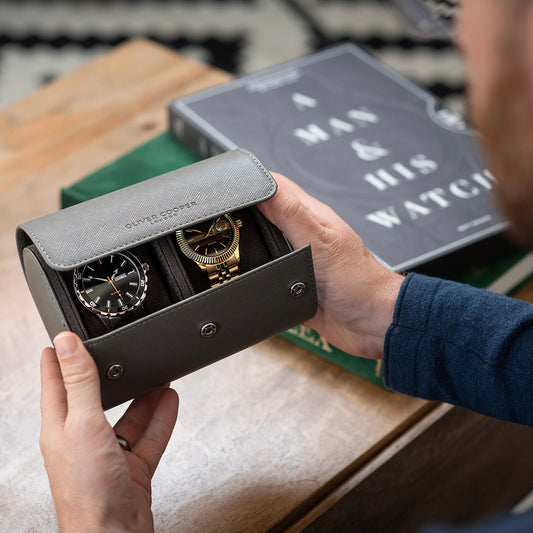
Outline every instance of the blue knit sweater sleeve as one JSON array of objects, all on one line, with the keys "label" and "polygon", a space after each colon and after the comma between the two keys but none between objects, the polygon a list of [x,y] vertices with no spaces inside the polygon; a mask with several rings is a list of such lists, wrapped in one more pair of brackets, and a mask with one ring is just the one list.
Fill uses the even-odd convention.
[{"label": "blue knit sweater sleeve", "polygon": [[493,293],[457,283],[410,273],[403,283],[396,304],[392,323],[386,335],[383,365],[384,384],[390,389],[426,399],[445,401],[497,418],[533,426],[533,305]]}]

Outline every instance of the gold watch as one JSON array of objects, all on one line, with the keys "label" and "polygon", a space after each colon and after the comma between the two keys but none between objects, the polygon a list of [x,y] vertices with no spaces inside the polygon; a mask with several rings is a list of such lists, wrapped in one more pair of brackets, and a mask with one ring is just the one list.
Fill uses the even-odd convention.
[{"label": "gold watch", "polygon": [[240,258],[239,247],[239,229],[242,225],[242,221],[234,218],[229,214],[224,214],[213,219],[192,227],[176,231],[176,238],[180,249],[184,255],[193,261],[207,274],[212,288],[237,276]]}]

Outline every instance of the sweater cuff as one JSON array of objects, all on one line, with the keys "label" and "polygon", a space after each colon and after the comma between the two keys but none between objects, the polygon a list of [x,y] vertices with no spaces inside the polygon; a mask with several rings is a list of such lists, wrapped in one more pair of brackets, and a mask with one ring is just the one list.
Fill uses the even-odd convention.
[{"label": "sweater cuff", "polygon": [[427,328],[431,313],[432,302],[441,280],[411,273],[405,279],[400,289],[394,311],[392,322],[388,329],[385,339],[383,362],[383,383],[389,389],[406,394],[417,396],[419,379],[430,380],[431,376],[418,376],[419,365],[417,360],[421,346],[427,345],[428,337]]}]

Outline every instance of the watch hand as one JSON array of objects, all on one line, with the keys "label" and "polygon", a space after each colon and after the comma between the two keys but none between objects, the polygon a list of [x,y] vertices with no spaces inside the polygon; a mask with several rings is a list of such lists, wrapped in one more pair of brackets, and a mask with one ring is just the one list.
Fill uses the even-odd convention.
[{"label": "watch hand", "polygon": [[203,240],[206,238],[206,235],[202,233],[200,236],[193,237],[189,237],[188,236],[187,241],[189,244],[190,245]]},{"label": "watch hand", "polygon": [[122,300],[122,296],[119,290],[118,290],[109,276],[108,276],[107,280],[108,280],[115,290],[116,292]]},{"label": "watch hand", "polygon": [[218,237],[217,235],[213,234],[206,233],[206,234],[203,233],[199,236],[191,237],[187,237],[187,241],[189,245],[191,245],[198,242],[204,241],[209,238],[212,237]]},{"label": "watch hand", "polygon": [[206,237],[211,235],[211,232],[215,224],[218,220],[218,218],[216,219],[214,219],[206,235]]},{"label": "watch hand", "polygon": [[198,234],[200,234],[193,237],[188,237],[186,241],[190,244],[203,240],[207,238],[211,235],[211,229],[212,231],[214,225],[218,219],[214,219],[212,223],[208,231],[209,232],[206,232],[199,230],[195,228],[191,228],[184,231],[187,233],[189,233],[193,232]]},{"label": "watch hand", "polygon": [[[192,237],[187,238],[187,242],[191,245],[197,242],[205,240],[218,234],[221,230],[214,225],[222,218],[218,216],[212,223],[207,233],[200,232],[198,233],[202,233],[198,236]],[[188,232],[193,231],[191,230],[187,230]],[[225,229],[227,228],[222,228]]]}]

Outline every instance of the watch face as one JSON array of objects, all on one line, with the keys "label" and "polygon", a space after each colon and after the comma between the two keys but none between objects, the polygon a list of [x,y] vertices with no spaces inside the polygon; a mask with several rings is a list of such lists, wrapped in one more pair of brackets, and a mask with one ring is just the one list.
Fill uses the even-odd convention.
[{"label": "watch face", "polygon": [[214,264],[224,262],[234,254],[238,246],[239,238],[239,230],[238,228],[240,221],[234,221],[230,214],[225,214],[192,227],[176,231],[176,237],[180,248],[185,255],[194,261],[207,264]]},{"label": "watch face", "polygon": [[74,270],[74,290],[81,303],[91,311],[102,316],[111,317],[124,314],[141,304],[146,295],[147,287],[147,277],[144,267],[134,255],[128,252],[120,252],[108,256],[83,266]]}]

